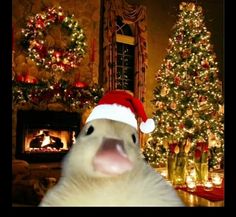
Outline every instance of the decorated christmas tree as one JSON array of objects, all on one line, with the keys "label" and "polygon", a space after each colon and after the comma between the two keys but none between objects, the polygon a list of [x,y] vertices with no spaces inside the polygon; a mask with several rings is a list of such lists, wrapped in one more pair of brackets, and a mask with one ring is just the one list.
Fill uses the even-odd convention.
[{"label": "decorated christmas tree", "polygon": [[[219,79],[219,72],[215,54],[213,50],[213,46],[210,42],[211,33],[207,29],[204,23],[204,19],[202,7],[195,4],[182,2],[179,7],[180,11],[176,25],[173,28],[173,35],[169,39],[169,44],[166,55],[160,68],[156,75],[156,86],[153,92],[154,98],[152,101],[155,107],[154,118],[157,124],[156,130],[152,133],[147,141],[144,151],[144,156],[149,163],[157,167],[165,165],[168,151],[173,143],[182,144],[189,158],[198,157],[198,153],[195,152],[198,143],[204,142],[208,144],[208,148],[203,149],[208,151],[208,162],[210,168],[218,168],[223,166],[224,146],[224,103],[222,91],[222,83]],[[181,146],[180,148],[173,151],[181,151]]]}]

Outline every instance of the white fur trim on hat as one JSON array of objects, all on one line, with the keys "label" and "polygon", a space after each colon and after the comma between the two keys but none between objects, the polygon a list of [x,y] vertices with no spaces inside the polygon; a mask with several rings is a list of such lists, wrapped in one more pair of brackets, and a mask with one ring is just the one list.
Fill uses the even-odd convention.
[{"label": "white fur trim on hat", "polygon": [[92,111],[88,118],[87,117],[86,123],[93,120],[98,119],[108,119],[117,121],[125,123],[137,129],[137,121],[134,114],[129,108],[122,106],[118,104],[102,104],[97,106],[92,110]]},{"label": "white fur trim on hat", "polygon": [[148,133],[152,132],[155,128],[155,124],[153,119],[147,119],[146,122],[141,122],[140,126],[140,130],[144,133]]}]

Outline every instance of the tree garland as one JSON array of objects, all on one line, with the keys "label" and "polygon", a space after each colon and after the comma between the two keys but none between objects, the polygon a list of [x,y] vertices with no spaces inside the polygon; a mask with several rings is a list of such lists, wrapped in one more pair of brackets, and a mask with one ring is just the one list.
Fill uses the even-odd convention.
[{"label": "tree garland", "polygon": [[[85,36],[82,28],[81,28],[76,20],[73,19],[74,15],[69,16],[65,16],[63,12],[61,6],[57,8],[53,7],[46,10],[33,16],[30,16],[27,20],[26,28],[22,30],[23,36],[22,45],[27,51],[28,57],[34,61],[37,65],[42,67],[49,71],[58,71],[67,72],[77,67],[82,59],[86,52],[85,48],[86,48]],[[56,25],[59,24],[66,30],[71,39],[69,45],[65,49],[53,47],[46,47],[45,42],[45,37],[48,33],[48,31],[52,25]]]}]

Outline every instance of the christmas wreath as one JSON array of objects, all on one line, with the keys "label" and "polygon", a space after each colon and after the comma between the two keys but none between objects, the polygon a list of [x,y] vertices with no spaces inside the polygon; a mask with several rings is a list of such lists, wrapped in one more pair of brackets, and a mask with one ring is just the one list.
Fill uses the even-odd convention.
[{"label": "christmas wreath", "polygon": [[[27,20],[26,28],[22,30],[23,36],[22,45],[27,51],[28,57],[34,61],[37,65],[42,67],[49,71],[58,71],[67,72],[77,67],[82,59],[86,52],[85,48],[86,48],[85,36],[82,28],[81,28],[76,20],[74,20],[73,15],[69,16],[65,16],[63,11],[61,7],[52,7],[44,11],[33,16],[29,16]],[[54,25],[59,25],[69,34],[70,40],[66,48],[57,47],[53,47],[47,46],[45,42],[45,38],[48,33],[49,29]]]}]

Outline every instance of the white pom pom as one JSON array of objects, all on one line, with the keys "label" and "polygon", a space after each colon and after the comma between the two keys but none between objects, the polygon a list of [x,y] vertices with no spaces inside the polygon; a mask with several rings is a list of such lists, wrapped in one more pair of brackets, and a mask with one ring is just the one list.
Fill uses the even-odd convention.
[{"label": "white pom pom", "polygon": [[145,133],[149,133],[153,131],[155,128],[155,124],[153,119],[147,119],[146,122],[142,122],[140,125],[140,128],[141,132]]}]

